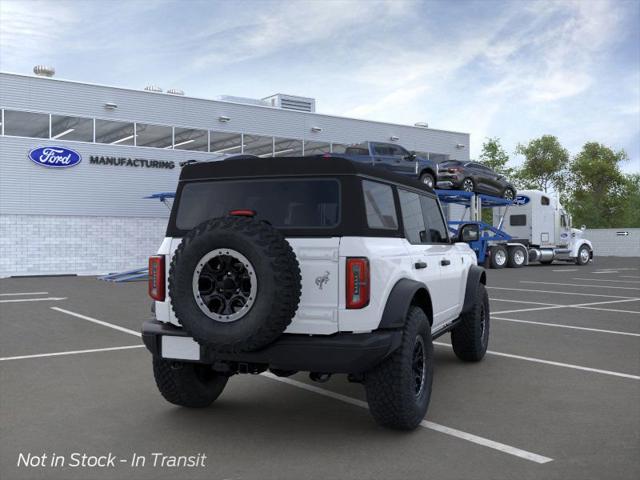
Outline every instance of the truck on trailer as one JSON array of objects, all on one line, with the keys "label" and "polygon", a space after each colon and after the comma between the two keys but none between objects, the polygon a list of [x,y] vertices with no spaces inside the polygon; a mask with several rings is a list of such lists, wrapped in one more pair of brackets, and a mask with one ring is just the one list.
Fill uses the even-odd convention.
[{"label": "truck on trailer", "polygon": [[495,208],[493,212],[493,222],[494,226],[506,232],[511,238],[510,242],[524,245],[527,249],[529,262],[539,262],[543,264],[550,264],[555,260],[573,262],[579,265],[584,265],[593,259],[593,247],[590,241],[582,237],[587,227],[583,226],[579,229],[573,228],[571,217],[558,200],[542,191],[526,190],[519,193],[511,206]]},{"label": "truck on trailer", "polygon": [[[447,205],[447,217],[449,228],[453,236],[461,238],[470,245],[476,254],[479,264],[483,264],[491,268],[502,268],[507,267],[518,268],[534,262],[550,265],[554,260],[572,262],[583,266],[593,259],[593,248],[591,242],[583,238],[585,227],[578,229],[572,228],[570,216],[557,200],[542,191],[521,191],[513,201],[499,197],[471,192],[447,190],[436,190],[441,203]],[[492,224],[485,223],[482,218],[483,210],[492,209]],[[465,207],[460,219],[456,221],[456,208]]]}]

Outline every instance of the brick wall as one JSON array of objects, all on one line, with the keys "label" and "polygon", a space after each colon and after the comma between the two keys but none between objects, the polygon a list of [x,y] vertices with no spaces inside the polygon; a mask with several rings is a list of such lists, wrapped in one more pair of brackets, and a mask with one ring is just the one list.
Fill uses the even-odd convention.
[{"label": "brick wall", "polygon": [[17,275],[76,274],[94,275],[129,270],[146,266],[148,256],[155,253],[165,235],[167,218],[71,216],[27,215],[0,215],[0,277]]}]

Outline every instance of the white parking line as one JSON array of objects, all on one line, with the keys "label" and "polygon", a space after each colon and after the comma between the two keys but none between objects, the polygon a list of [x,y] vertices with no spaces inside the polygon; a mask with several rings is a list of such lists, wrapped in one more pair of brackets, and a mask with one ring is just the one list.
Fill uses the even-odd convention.
[{"label": "white parking line", "polygon": [[636,278],[636,279],[640,278],[640,276],[634,275],[621,275],[620,278]]},{"label": "white parking line", "polygon": [[584,309],[595,310],[619,313],[640,314],[640,311],[627,310],[617,309],[612,309],[595,307],[585,306],[578,306],[574,308]]},{"label": "white parking line", "polygon": [[0,357],[0,361],[5,361],[38,358],[47,357],[62,356],[79,354],[99,352],[112,351],[140,348],[145,346],[143,345],[131,345],[129,346],[113,347],[93,349],[81,350],[59,352],[39,354],[27,355],[8,357]]},{"label": "white parking line", "polygon": [[619,273],[619,271],[617,270],[612,270],[608,271],[596,271],[592,273],[594,274],[610,274]]},{"label": "white parking line", "polygon": [[0,293],[0,296],[16,296],[35,295],[47,295],[50,293],[48,292],[22,292],[18,293]]},{"label": "white parking line", "polygon": [[555,294],[568,295],[578,296],[599,297],[615,298],[626,299],[631,299],[635,300],[638,298],[634,297],[614,295],[609,295],[590,293],[566,292],[554,291],[531,289],[525,289],[505,287],[499,287],[489,286],[485,288],[499,290],[515,291],[526,292]]},{"label": "white parking line", "polygon": [[492,301],[496,301],[514,303],[531,304],[535,305],[554,306],[558,306],[557,304],[538,302],[520,300],[516,300],[497,298],[493,298],[493,297],[489,299]]},{"label": "white parking line", "polygon": [[522,281],[521,279],[520,283],[531,284],[555,285],[564,286],[572,286],[594,288],[621,289],[628,290],[640,290],[640,287],[623,287],[619,286],[599,285],[592,285],[569,283],[543,282],[539,281]]},{"label": "white parking line", "polygon": [[555,269],[551,271],[554,272],[570,272],[579,271],[579,269]]},{"label": "white parking line", "polygon": [[[531,362],[544,364],[572,369],[608,375],[636,380],[640,380],[640,376],[620,372],[598,369],[572,364],[552,361],[531,357],[517,355],[501,352],[487,350],[487,354],[504,357],[522,360]],[[439,342],[433,342],[434,345],[450,347],[452,346],[450,344]]]},{"label": "white parking line", "polygon": [[555,304],[546,304],[550,306],[543,307],[518,309],[503,311],[495,311],[491,314],[499,314],[523,312],[545,310],[563,308],[582,308],[615,312],[627,312],[638,313],[633,311],[610,309],[606,308],[592,307],[595,305],[599,305],[616,303],[620,303],[640,301],[640,297],[638,298],[633,298],[607,301],[565,305]]},{"label": "white parking line", "polygon": [[0,303],[17,303],[26,302],[49,301],[58,301],[65,300],[68,298],[66,297],[48,297],[46,298],[35,298],[23,299],[25,298],[19,299],[12,299],[0,300]]},{"label": "white parking line", "polygon": [[636,284],[640,284],[640,281],[636,280],[635,281],[631,280],[615,280],[605,279],[597,278],[599,279],[590,278],[572,277],[572,280],[585,280],[589,281],[593,280],[603,282],[625,283]]},{"label": "white parking line", "polygon": [[51,307],[51,309],[56,311],[70,315],[96,324],[104,326],[136,336],[141,338],[141,333],[136,331],[132,330],[116,325],[90,317],[57,307]]},{"label": "white parking line", "polygon": [[[551,462],[553,459],[524,450],[478,436],[429,421],[423,420],[420,424],[422,427],[433,430],[480,445],[540,464]],[[366,402],[341,394],[288,378],[278,377],[268,372],[265,372],[260,375],[268,378],[302,389],[328,397],[358,407],[368,409],[368,406]]]},{"label": "white parking line", "polygon": [[559,324],[543,322],[532,321],[515,319],[509,318],[497,317],[492,315],[490,320],[498,320],[517,323],[531,324],[536,325],[572,329],[593,332],[601,333],[614,334],[628,336],[640,337],[640,333],[625,332],[601,329],[583,327]]}]

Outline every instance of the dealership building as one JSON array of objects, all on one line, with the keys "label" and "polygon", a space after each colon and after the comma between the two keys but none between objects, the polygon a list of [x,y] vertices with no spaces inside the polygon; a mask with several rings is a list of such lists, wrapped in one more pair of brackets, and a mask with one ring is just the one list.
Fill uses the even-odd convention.
[{"label": "dealership building", "polygon": [[327,152],[342,153],[347,145],[367,140],[395,143],[438,161],[449,159],[469,160],[469,134],[434,129],[422,124],[410,126],[346,118],[315,113],[315,99],[279,94],[263,99],[224,97],[214,100],[190,97],[179,90],[164,91],[153,86],[138,90],[83,83],[52,78],[53,70],[45,67],[35,67],[36,76],[0,73],[1,134],[0,139],[0,276],[66,274],[102,274],[144,267],[147,257],[155,252],[163,238],[169,211],[159,199],[144,199],[154,193],[175,191],[181,162],[219,160],[241,153],[263,157],[317,155]]}]

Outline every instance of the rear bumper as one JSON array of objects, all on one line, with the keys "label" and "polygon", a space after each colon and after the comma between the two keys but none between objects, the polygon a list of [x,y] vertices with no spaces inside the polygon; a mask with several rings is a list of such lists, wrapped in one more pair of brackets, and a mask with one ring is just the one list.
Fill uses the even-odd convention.
[{"label": "rear bumper", "polygon": [[[199,345],[199,360],[188,360],[200,363],[212,364],[219,361],[262,365],[275,369],[331,373],[364,373],[379,363],[400,346],[402,334],[401,330],[381,330],[368,333],[339,333],[325,336],[315,335],[284,334],[272,344],[258,351],[241,353],[220,353]],[[170,358],[162,355],[163,336],[191,337],[182,329],[159,321],[146,321],[142,328],[142,339],[148,350],[156,357]]]}]

